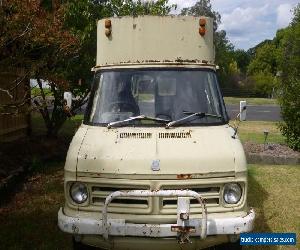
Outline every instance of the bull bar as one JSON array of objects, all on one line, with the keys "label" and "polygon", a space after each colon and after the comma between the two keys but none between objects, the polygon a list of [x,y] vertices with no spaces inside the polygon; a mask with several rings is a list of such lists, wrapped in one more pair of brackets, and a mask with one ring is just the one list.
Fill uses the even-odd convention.
[{"label": "bull bar", "polygon": [[[228,234],[238,234],[244,232],[252,231],[255,214],[252,208],[247,215],[243,217],[239,217],[207,219],[207,211],[204,199],[201,195],[194,191],[188,190],[159,190],[155,191],[145,190],[134,190],[128,191],[124,190],[111,193],[106,199],[102,211],[102,219],[78,218],[65,216],[61,208],[58,214],[58,225],[61,230],[68,233],[77,234],[91,234],[102,235],[104,239],[108,240],[109,236],[131,236],[154,237],[177,237],[180,243],[185,243],[189,242],[189,236],[200,236],[200,239],[205,239],[207,235]],[[115,198],[122,197],[178,197],[177,210],[177,224],[146,224],[126,223],[124,219],[108,219],[108,206]],[[196,199],[201,206],[202,219],[189,219],[190,198]]]}]

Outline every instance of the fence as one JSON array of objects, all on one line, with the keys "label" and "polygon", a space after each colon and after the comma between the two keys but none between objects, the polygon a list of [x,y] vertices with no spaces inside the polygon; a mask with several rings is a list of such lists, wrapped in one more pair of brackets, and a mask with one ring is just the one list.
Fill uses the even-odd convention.
[{"label": "fence", "polygon": [[245,97],[249,98],[250,97],[262,98],[266,98],[269,97],[265,94],[255,92],[257,91],[252,90],[248,90],[236,88],[222,88],[221,90],[224,97]]},{"label": "fence", "polygon": [[12,70],[9,72],[0,69],[0,141],[10,141],[18,139],[25,136],[29,133],[31,127],[30,124],[30,113],[28,112],[30,107],[30,87],[29,80],[20,69],[16,70]]}]

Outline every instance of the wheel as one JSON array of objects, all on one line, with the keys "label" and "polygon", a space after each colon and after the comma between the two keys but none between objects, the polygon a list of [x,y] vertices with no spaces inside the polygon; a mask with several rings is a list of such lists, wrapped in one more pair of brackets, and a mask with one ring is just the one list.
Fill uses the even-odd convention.
[{"label": "wheel", "polygon": [[238,242],[230,243],[232,242],[223,244],[208,248],[207,250],[241,250],[242,248],[241,244],[240,246],[240,241],[236,241]]},{"label": "wheel", "polygon": [[105,250],[101,248],[96,248],[91,246],[85,245],[80,242],[77,242],[74,238],[73,236],[72,240],[73,246],[73,250],[102,250],[100,249]]}]

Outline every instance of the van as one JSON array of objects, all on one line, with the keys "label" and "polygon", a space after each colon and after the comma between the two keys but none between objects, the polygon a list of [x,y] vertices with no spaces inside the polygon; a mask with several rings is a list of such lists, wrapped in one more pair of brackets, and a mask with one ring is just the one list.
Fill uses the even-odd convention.
[{"label": "van", "polygon": [[97,62],[93,70],[95,74],[90,96],[83,123],[73,137],[66,159],[64,177],[65,203],[58,213],[58,224],[61,230],[73,236],[75,249],[85,249],[89,247],[97,247],[103,249],[203,249],[240,249],[239,238],[240,233],[252,231],[255,217],[254,210],[247,206],[247,165],[244,150],[235,130],[231,127],[217,79],[213,39],[213,21],[210,17],[168,16],[140,16],[134,17],[111,18],[100,20],[97,25]]}]

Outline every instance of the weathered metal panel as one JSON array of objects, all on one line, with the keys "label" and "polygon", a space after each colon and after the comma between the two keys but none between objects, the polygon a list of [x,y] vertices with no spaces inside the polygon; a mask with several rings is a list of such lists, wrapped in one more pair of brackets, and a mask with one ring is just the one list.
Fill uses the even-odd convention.
[{"label": "weathered metal panel", "polygon": [[[206,17],[176,16],[140,16],[134,17],[110,18],[111,22],[111,34],[107,37],[105,23],[106,19],[99,20],[97,30],[97,66],[120,64],[141,63],[169,63],[173,62],[182,63],[187,62],[200,63],[204,63],[214,64],[213,26],[213,19]],[[199,35],[200,23],[200,18],[206,18],[205,28],[206,32],[204,36]]]}]

